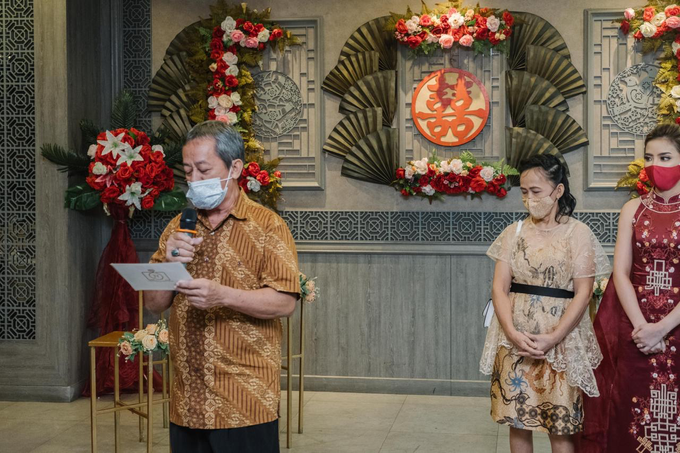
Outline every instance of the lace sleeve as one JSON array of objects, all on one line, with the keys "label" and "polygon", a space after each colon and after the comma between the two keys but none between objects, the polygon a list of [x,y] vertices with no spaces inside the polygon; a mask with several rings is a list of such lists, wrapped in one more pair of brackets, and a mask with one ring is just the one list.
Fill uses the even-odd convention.
[{"label": "lace sleeve", "polygon": [[574,229],[571,238],[571,247],[573,251],[574,265],[573,278],[581,278],[605,276],[611,274],[611,267],[609,258],[598,240],[587,225],[580,223]]},{"label": "lace sleeve", "polygon": [[499,261],[510,262],[512,257],[513,240],[517,231],[518,223],[516,222],[509,226],[500,234],[489,248],[486,254],[495,261]]}]

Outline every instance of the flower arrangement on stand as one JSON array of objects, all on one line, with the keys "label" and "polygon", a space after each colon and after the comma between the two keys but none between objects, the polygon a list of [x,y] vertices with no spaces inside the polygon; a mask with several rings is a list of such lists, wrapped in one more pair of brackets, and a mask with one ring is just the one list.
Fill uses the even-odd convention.
[{"label": "flower arrangement on stand", "polygon": [[[280,162],[279,158],[265,163],[263,146],[255,137],[252,120],[256,107],[254,95],[256,88],[249,68],[261,66],[264,51],[269,47],[282,51],[288,46],[299,44],[299,40],[289,32],[271,20],[269,7],[261,12],[250,9],[245,3],[231,5],[221,0],[211,7],[210,18],[201,21],[192,37],[192,50],[188,65],[191,78],[197,85],[189,94],[196,101],[189,112],[192,122],[199,123],[208,119],[223,121],[237,128],[244,138],[247,165],[254,162],[262,168],[271,167],[270,177]],[[281,184],[274,184],[267,190],[248,190],[249,196],[259,202],[275,209],[280,195]]]},{"label": "flower arrangement on stand", "polygon": [[281,173],[275,169],[276,167],[270,163],[266,163],[261,167],[255,162],[251,162],[244,167],[241,177],[239,180],[239,185],[246,194],[259,194],[259,196],[266,198],[274,198],[281,188]]},{"label": "flower arrangement on stand", "polygon": [[644,167],[644,159],[638,159],[631,163],[628,167],[627,173],[617,182],[616,189],[623,188],[628,188],[633,199],[646,194],[653,188]]},{"label": "flower arrangement on stand", "polygon": [[410,162],[404,167],[396,169],[396,179],[393,183],[394,187],[405,197],[418,196],[426,198],[431,202],[435,199],[443,200],[444,195],[468,194],[475,195],[480,195],[485,192],[500,198],[504,198],[511,187],[507,177],[520,175],[517,170],[507,165],[502,161],[491,163],[477,163],[476,158],[469,152],[464,152],[460,157],[441,161],[434,152],[432,157]]},{"label": "flower arrangement on stand", "polygon": [[319,289],[316,285],[316,277],[312,278],[307,277],[305,274],[301,273],[300,274],[301,299],[302,303],[312,303],[316,301],[319,293]]},{"label": "flower arrangement on stand", "polygon": [[488,54],[491,48],[507,53],[509,47],[508,39],[512,34],[514,19],[511,13],[506,10],[479,7],[458,9],[451,3],[438,4],[436,8],[431,10],[423,3],[421,14],[416,16],[409,7],[404,15],[392,13],[392,19],[388,24],[388,30],[393,31],[396,39],[401,44],[407,46],[411,49],[409,56],[414,57],[422,55],[428,55],[439,49],[449,49],[455,46],[471,48],[477,53]]},{"label": "flower arrangement on stand", "polygon": [[141,354],[159,352],[163,355],[169,353],[169,334],[166,324],[164,320],[160,320],[155,324],[148,324],[144,329],[131,332],[125,332],[119,340],[119,349],[118,356],[124,356],[126,362],[130,360],[134,361],[135,356],[139,353]]},{"label": "flower arrangement on stand", "polygon": [[661,65],[653,83],[662,91],[662,96],[658,106],[658,118],[660,123],[669,123],[674,121],[680,125],[680,6],[667,1],[653,1],[646,6],[638,9],[628,8],[624,11],[624,17],[619,20],[621,32],[625,35],[632,33],[635,40],[641,43],[641,49],[644,54],[660,51],[658,58]]}]

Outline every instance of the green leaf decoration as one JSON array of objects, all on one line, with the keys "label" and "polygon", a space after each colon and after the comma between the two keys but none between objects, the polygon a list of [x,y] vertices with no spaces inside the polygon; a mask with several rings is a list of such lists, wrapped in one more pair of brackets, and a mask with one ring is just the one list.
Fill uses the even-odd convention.
[{"label": "green leaf decoration", "polygon": [[65,195],[65,207],[76,210],[88,210],[96,207],[101,204],[99,192],[92,188],[87,183],[83,183],[67,188]]},{"label": "green leaf decoration", "polygon": [[97,137],[102,130],[102,129],[94,124],[91,120],[82,119],[79,124],[81,130],[83,145],[83,149],[87,150],[90,144],[97,144]]},{"label": "green leaf decoration", "polygon": [[169,192],[162,192],[155,201],[153,208],[153,210],[164,211],[175,211],[183,209],[187,205],[186,197],[183,191],[178,188],[176,188]]},{"label": "green leaf decoration", "polygon": [[82,173],[87,174],[91,160],[87,155],[81,154],[71,150],[67,150],[59,145],[51,144],[46,144],[41,147],[41,155],[48,160],[58,166],[58,171],[63,172],[68,172],[72,174]]},{"label": "green leaf decoration", "polygon": [[128,91],[123,91],[116,99],[114,102],[111,118],[111,129],[125,128],[128,129],[136,126],[137,119],[137,109],[134,97],[132,93]]}]

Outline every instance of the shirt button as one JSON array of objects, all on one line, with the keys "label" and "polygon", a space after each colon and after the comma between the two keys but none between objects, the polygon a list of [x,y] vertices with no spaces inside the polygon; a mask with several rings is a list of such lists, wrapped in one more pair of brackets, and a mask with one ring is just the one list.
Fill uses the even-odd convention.
[{"label": "shirt button", "polygon": [[214,231],[209,234],[212,236],[216,233]]}]

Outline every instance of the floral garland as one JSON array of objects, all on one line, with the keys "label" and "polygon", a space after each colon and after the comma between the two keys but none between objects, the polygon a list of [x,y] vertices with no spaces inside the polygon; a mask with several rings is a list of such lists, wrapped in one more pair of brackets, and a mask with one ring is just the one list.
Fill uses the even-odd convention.
[{"label": "floral garland", "polygon": [[[211,119],[223,121],[236,127],[244,139],[246,158],[246,167],[251,163],[257,163],[262,169],[267,168],[270,181],[274,180],[274,171],[281,160],[264,161],[264,148],[256,138],[252,123],[252,117],[256,109],[254,94],[256,89],[249,67],[258,67],[261,63],[267,46],[281,50],[288,46],[299,44],[299,40],[289,32],[270,20],[270,8],[260,12],[248,8],[246,4],[230,5],[223,0],[219,0],[211,9],[210,18],[202,20],[196,28],[191,41],[191,54],[188,65],[191,77],[198,85],[189,93],[195,102],[188,115],[196,123]],[[275,208],[280,196],[280,176],[277,184],[260,184],[258,190],[248,190],[249,196],[264,205]]]},{"label": "floral garland", "polygon": [[652,188],[651,182],[644,168],[644,159],[638,159],[629,164],[626,175],[617,182],[616,189],[623,188],[628,188],[633,199],[649,193]]},{"label": "floral garland", "polygon": [[646,7],[638,9],[629,8],[624,11],[624,18],[617,21],[623,34],[627,35],[632,32],[636,41],[641,42],[643,54],[656,52],[663,49],[658,58],[660,62],[660,69],[655,78],[654,83],[663,93],[658,106],[658,119],[660,123],[670,123],[674,121],[680,125],[680,7],[665,1],[652,1]]},{"label": "floral garland", "polygon": [[392,19],[388,26],[388,30],[393,31],[398,42],[403,45],[408,46],[411,50],[409,54],[412,58],[422,55],[428,55],[438,49],[449,49],[456,45],[465,48],[472,48],[477,53],[488,54],[491,48],[507,53],[508,49],[508,39],[512,34],[512,27],[514,23],[514,17],[506,10],[479,7],[458,9],[454,7],[447,7],[452,4],[439,5],[435,10],[430,11],[424,4],[420,16],[416,15],[408,8],[405,15],[392,13]]},{"label": "floral garland", "polygon": [[164,319],[155,324],[148,324],[144,329],[133,332],[125,332],[119,340],[118,346],[119,350],[118,356],[123,355],[126,361],[133,360],[138,353],[149,353],[160,352],[164,355],[169,352],[169,333]]},{"label": "floral garland", "polygon": [[478,163],[473,155],[469,152],[464,152],[460,157],[442,161],[433,153],[432,157],[409,162],[407,166],[396,170],[396,180],[392,183],[395,187],[404,197],[417,196],[428,198],[431,204],[433,199],[443,200],[444,195],[466,194],[479,195],[485,192],[492,194],[501,199],[505,197],[510,187],[507,177],[519,175],[518,171],[500,161],[492,164],[484,163]]},{"label": "floral garland", "polygon": [[281,187],[281,175],[280,171],[276,171],[274,166],[270,164],[265,164],[262,169],[259,164],[255,162],[250,162],[243,170],[241,177],[239,180],[239,186],[243,189],[246,194],[257,193],[263,190],[270,190],[278,191]]}]

